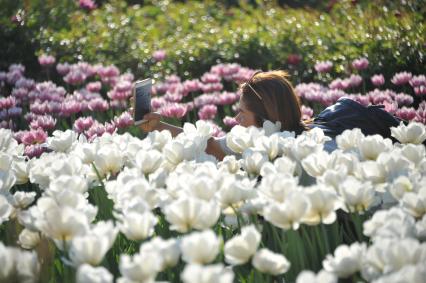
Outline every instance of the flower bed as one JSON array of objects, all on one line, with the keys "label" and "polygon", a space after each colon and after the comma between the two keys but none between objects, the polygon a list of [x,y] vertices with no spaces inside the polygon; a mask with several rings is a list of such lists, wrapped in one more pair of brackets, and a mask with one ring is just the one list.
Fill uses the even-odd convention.
[{"label": "flower bed", "polygon": [[[35,282],[112,282],[114,277],[119,282],[268,282],[285,280],[289,282],[337,282],[338,278],[368,282],[397,282],[402,278],[411,282],[425,276],[426,237],[425,182],[426,178],[425,125],[426,104],[412,109],[413,97],[422,97],[425,84],[424,74],[399,73],[387,78],[378,74],[370,79],[376,89],[368,89],[369,76],[363,75],[368,61],[361,59],[353,62],[355,70],[351,76],[296,85],[296,91],[304,103],[302,110],[306,119],[345,95],[364,104],[384,104],[386,110],[410,121],[391,130],[396,143],[378,136],[364,136],[359,129],[347,131],[336,138],[338,149],[330,153],[323,149],[328,139],[319,128],[295,137],[294,133],[278,131],[279,127],[267,121],[261,129],[239,127],[232,118],[238,106],[237,84],[249,78],[255,71],[236,64],[218,64],[199,78],[182,80],[176,74],[154,84],[152,106],[174,123],[200,121],[184,124],[184,132],[173,139],[168,131],[150,133],[144,137],[133,127],[132,117],[126,111],[134,77],[112,65],[56,64],[54,58],[43,56],[39,58],[47,77],[57,72],[62,81],[59,85],[49,81],[38,82],[26,77],[24,65],[13,65],[0,74],[1,90],[4,97],[0,99],[2,126],[10,129],[0,129],[0,257],[0,280]],[[227,129],[227,145],[235,154],[219,162],[204,152],[209,137],[224,135]],[[330,63],[319,62],[315,69],[326,76]],[[390,81],[395,90],[381,88],[384,81]]]}]

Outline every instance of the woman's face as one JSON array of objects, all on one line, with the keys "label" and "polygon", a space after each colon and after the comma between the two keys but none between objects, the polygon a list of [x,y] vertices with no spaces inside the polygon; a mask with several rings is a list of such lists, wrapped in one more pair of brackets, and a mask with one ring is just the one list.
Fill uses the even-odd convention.
[{"label": "woman's face", "polygon": [[257,126],[255,115],[255,114],[247,109],[246,105],[241,96],[239,103],[239,112],[236,116],[235,118],[239,124],[240,125],[246,127],[253,126]]}]

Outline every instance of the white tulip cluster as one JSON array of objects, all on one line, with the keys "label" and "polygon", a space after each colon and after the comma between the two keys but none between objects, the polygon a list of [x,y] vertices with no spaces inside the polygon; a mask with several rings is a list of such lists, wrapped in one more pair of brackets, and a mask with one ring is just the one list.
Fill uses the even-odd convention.
[{"label": "white tulip cluster", "polygon": [[[312,226],[336,223],[339,208],[349,215],[367,214],[373,216],[363,224],[363,234],[371,239],[371,245],[357,242],[351,245],[341,245],[324,259],[322,271],[317,274],[305,270],[298,277],[296,282],[336,282],[337,278],[346,278],[358,273],[366,280],[374,282],[396,282],[405,277],[418,283],[425,273],[426,248],[426,173],[425,126],[418,123],[402,124],[390,130],[399,143],[377,136],[364,136],[359,129],[349,130],[336,138],[336,150],[328,151],[331,140],[318,128],[296,136],[292,133],[279,131],[280,125],[267,122],[261,128],[235,126],[226,137],[227,146],[236,153],[220,162],[204,152],[213,130],[208,123],[201,121],[195,125],[185,124],[183,132],[173,139],[168,131],[151,133],[143,140],[124,134],[106,134],[89,142],[72,131],[54,132],[45,145],[52,150],[29,162],[22,156],[23,152],[8,130],[0,129],[0,224],[15,220],[24,228],[19,235],[19,243],[23,249],[33,249],[43,240],[51,240],[66,255],[63,260],[75,269],[77,282],[113,282],[112,274],[101,265],[106,254],[114,245],[117,235],[140,245],[139,252],[131,256],[122,253],[119,262],[120,277],[117,282],[154,282],[157,274],[182,262],[186,264],[180,277],[184,282],[232,282],[235,276],[232,267],[249,264],[260,272],[276,276],[287,272],[291,265],[286,257],[261,245],[262,224],[250,225],[250,219],[263,219],[279,229],[296,231],[302,225]],[[36,278],[39,268],[35,252],[20,251],[0,245],[0,278]],[[111,220],[99,221],[100,211],[91,197],[102,191],[112,204]],[[177,237],[166,239],[159,237],[160,228],[170,230]],[[20,185],[36,186],[38,194],[19,190]],[[24,269],[16,269],[17,261],[26,263]],[[219,237],[215,232],[218,228],[223,232]],[[230,232],[232,237],[222,236]]]}]

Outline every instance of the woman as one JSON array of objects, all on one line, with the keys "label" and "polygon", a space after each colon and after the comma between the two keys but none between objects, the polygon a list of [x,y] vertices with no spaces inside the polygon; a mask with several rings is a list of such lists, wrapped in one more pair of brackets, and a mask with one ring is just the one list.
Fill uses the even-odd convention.
[{"label": "woman", "polygon": [[[240,125],[246,127],[253,126],[262,127],[264,121],[268,120],[274,123],[278,121],[281,123],[281,130],[292,131],[298,134],[308,129],[301,120],[300,102],[289,80],[286,72],[277,70],[279,71],[258,72],[253,75],[251,79],[244,83],[240,86],[241,94],[239,105],[239,112],[235,118]],[[168,130],[175,136],[182,132],[182,128],[171,125],[161,121],[162,116],[158,113],[148,113],[143,118],[148,121],[140,125],[141,129],[147,132],[155,130]],[[226,145],[225,137],[220,138],[211,138],[208,142],[206,152],[215,156],[217,159],[222,160],[225,155],[232,153]]]}]

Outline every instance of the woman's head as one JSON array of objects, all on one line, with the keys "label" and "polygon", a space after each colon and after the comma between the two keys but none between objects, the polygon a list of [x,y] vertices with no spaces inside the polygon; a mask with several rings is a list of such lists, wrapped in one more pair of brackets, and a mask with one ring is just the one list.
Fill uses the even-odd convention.
[{"label": "woman's head", "polygon": [[264,120],[269,120],[273,122],[281,121],[281,130],[294,131],[299,134],[304,128],[301,118],[300,102],[291,84],[288,80],[288,76],[286,72],[282,71],[270,71],[266,72],[258,72],[248,81],[240,86],[241,93],[240,104],[240,112],[236,117],[237,121],[243,126],[262,126]]}]

